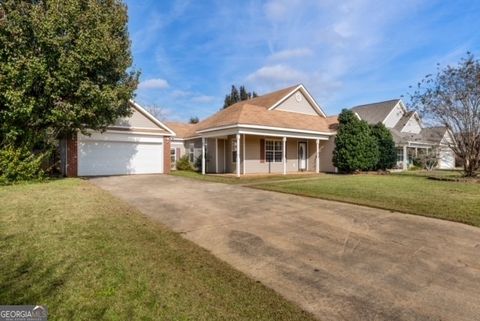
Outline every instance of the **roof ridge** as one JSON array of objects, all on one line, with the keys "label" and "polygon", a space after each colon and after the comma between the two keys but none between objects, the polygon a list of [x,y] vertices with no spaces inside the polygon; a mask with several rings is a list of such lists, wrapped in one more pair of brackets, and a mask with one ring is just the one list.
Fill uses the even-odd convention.
[{"label": "roof ridge", "polygon": [[354,105],[356,106],[349,108],[352,109],[359,108],[372,105],[381,104],[395,101],[397,102],[401,100],[402,99],[398,98],[396,99],[392,99],[381,101],[380,101],[369,103],[362,104],[358,105]]}]

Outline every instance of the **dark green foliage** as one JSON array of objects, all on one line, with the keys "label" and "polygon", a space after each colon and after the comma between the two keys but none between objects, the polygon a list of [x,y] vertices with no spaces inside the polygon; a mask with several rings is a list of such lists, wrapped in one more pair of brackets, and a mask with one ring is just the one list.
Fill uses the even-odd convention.
[{"label": "dark green foliage", "polygon": [[83,131],[87,128],[102,130],[111,124],[119,117],[128,116],[131,112],[127,101],[132,98],[138,82],[138,73],[132,70],[128,71],[132,63],[127,26],[127,10],[125,4],[118,0],[99,1],[95,0],[52,0],[46,1],[0,0],[5,16],[0,23],[0,147],[25,148],[32,150],[39,145],[49,148],[55,140],[78,130]]},{"label": "dark green foliage", "polygon": [[360,170],[369,170],[375,168],[378,161],[379,153],[379,149],[375,137],[372,135],[370,127],[365,121],[360,120],[351,110],[343,109],[339,116],[339,126],[335,140],[335,148],[333,154],[333,163],[341,172],[350,173]]},{"label": "dark green foliage", "polygon": [[371,126],[371,132],[377,141],[379,153],[378,161],[374,169],[379,170],[385,170],[390,169],[395,167],[396,163],[396,150],[394,141],[391,133],[382,123],[378,123],[378,124]]},{"label": "dark green foliage", "polygon": [[193,169],[192,164],[190,163],[188,155],[183,155],[176,163],[176,168],[177,170],[192,171]]},{"label": "dark green foliage", "polygon": [[240,86],[238,90],[235,85],[232,85],[232,86],[230,94],[226,95],[223,108],[226,108],[238,102],[246,100],[253,98],[258,97],[257,93],[253,91],[254,92],[248,92],[245,87],[246,86]]},{"label": "dark green foliage", "polygon": [[197,124],[199,122],[199,118],[196,116],[192,116],[194,117],[190,117],[189,123],[192,124]]},{"label": "dark green foliage", "polygon": [[43,178],[44,172],[42,169],[42,164],[47,154],[45,153],[36,155],[26,148],[21,148],[7,147],[0,150],[0,184],[7,184],[19,181],[23,181],[39,179]]}]

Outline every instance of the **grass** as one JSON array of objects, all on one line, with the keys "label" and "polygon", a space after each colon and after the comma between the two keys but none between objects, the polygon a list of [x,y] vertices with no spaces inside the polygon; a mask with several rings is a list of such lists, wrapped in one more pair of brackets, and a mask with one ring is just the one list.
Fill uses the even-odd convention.
[{"label": "grass", "polygon": [[480,227],[480,185],[476,183],[432,180],[428,177],[447,178],[453,179],[462,177],[462,172],[455,170],[444,170],[424,171],[420,170],[403,172],[387,175],[368,174],[354,175],[317,174],[307,175],[270,175],[248,176],[240,178],[229,176],[202,175],[198,173],[177,171],[173,175],[208,181],[231,184],[244,184],[256,188],[299,195],[338,201],[362,205],[431,217],[458,222]]},{"label": "grass", "polygon": [[49,310],[49,320],[271,320],[313,320],[313,317],[264,286],[240,273],[202,249],[161,225],[151,221],[129,206],[85,181],[74,179],[67,179],[44,183],[26,184],[0,188],[0,304],[45,304]]},{"label": "grass", "polygon": [[190,178],[209,182],[213,182],[229,184],[253,184],[265,182],[278,181],[297,179],[309,178],[318,176],[318,174],[311,174],[307,173],[303,174],[290,174],[286,175],[276,174],[268,174],[252,175],[242,176],[239,178],[233,175],[217,175],[213,174],[203,175],[200,173],[192,171],[181,171],[177,170],[171,172],[171,175],[176,176]]},{"label": "grass", "polygon": [[[254,186],[257,188],[345,202],[392,210],[464,223],[480,227],[480,184],[471,183],[449,182],[432,180],[420,173],[415,174],[369,175],[323,175],[311,180],[269,183],[261,183]],[[452,173],[443,173],[447,175],[455,175]]]}]

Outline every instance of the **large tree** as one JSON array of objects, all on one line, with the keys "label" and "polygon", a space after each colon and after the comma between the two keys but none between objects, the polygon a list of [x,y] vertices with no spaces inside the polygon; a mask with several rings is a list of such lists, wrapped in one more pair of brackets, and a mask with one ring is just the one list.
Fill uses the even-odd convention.
[{"label": "large tree", "polygon": [[466,176],[475,176],[480,166],[480,63],[472,54],[467,53],[466,57],[462,58],[457,66],[447,66],[443,68],[439,66],[435,75],[429,75],[419,82],[415,91],[411,96],[411,104],[415,107],[419,108],[426,119],[440,125],[446,126],[452,135],[449,145],[457,156],[463,161]]},{"label": "large tree", "polygon": [[372,134],[370,126],[364,121],[359,119],[351,110],[343,109],[338,118],[339,125],[335,139],[335,148],[333,154],[333,163],[341,172],[350,173],[360,170],[367,170],[374,169],[377,164],[379,156],[379,151],[376,138]]},{"label": "large tree", "polygon": [[131,112],[127,102],[133,95],[138,82],[138,73],[131,68],[132,59],[127,28],[127,7],[121,0],[0,0],[0,5],[3,16],[0,23],[0,146],[29,147],[70,134],[79,130],[84,132],[86,128],[101,130],[115,121],[119,117],[128,116]]},{"label": "large tree", "polygon": [[240,86],[238,90],[235,85],[232,85],[230,94],[227,94],[224,101],[224,104],[223,108],[226,108],[238,102],[246,100],[257,97],[258,96],[256,92],[255,91],[249,92],[246,90],[245,86]]},{"label": "large tree", "polygon": [[378,159],[377,163],[375,167],[376,170],[385,170],[393,168],[396,164],[397,157],[395,143],[392,136],[391,132],[387,129],[383,123],[379,123],[371,126],[371,133],[375,138],[377,142],[379,153]]}]

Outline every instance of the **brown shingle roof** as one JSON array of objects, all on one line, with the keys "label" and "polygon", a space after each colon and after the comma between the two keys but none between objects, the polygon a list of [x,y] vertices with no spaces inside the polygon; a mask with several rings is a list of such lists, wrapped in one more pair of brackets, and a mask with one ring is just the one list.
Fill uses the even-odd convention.
[{"label": "brown shingle roof", "polygon": [[191,137],[196,136],[196,128],[198,124],[194,124],[177,122],[165,122],[165,125],[174,131],[176,135],[176,137],[181,138],[187,138]]},{"label": "brown shingle roof", "polygon": [[213,128],[239,124],[248,125],[257,125],[262,126],[309,130],[313,131],[330,132],[335,131],[329,126],[335,123],[335,119],[328,120],[324,117],[278,110],[268,110],[268,108],[262,106],[252,105],[247,102],[242,104],[238,103],[219,112],[199,123],[197,131]]},{"label": "brown shingle roof", "polygon": [[263,95],[240,103],[248,102],[248,104],[253,105],[260,106],[268,109],[300,85],[296,85],[294,86],[288,87],[280,90]]},{"label": "brown shingle roof", "polygon": [[188,124],[176,123],[166,123],[178,136],[183,138],[195,136],[197,131],[239,124],[246,125],[256,125],[261,126],[327,132],[334,132],[338,123],[337,116],[325,118],[321,116],[304,114],[278,110],[268,110],[275,104],[300,85],[296,85],[248,100],[239,102],[218,112],[193,126]]}]

